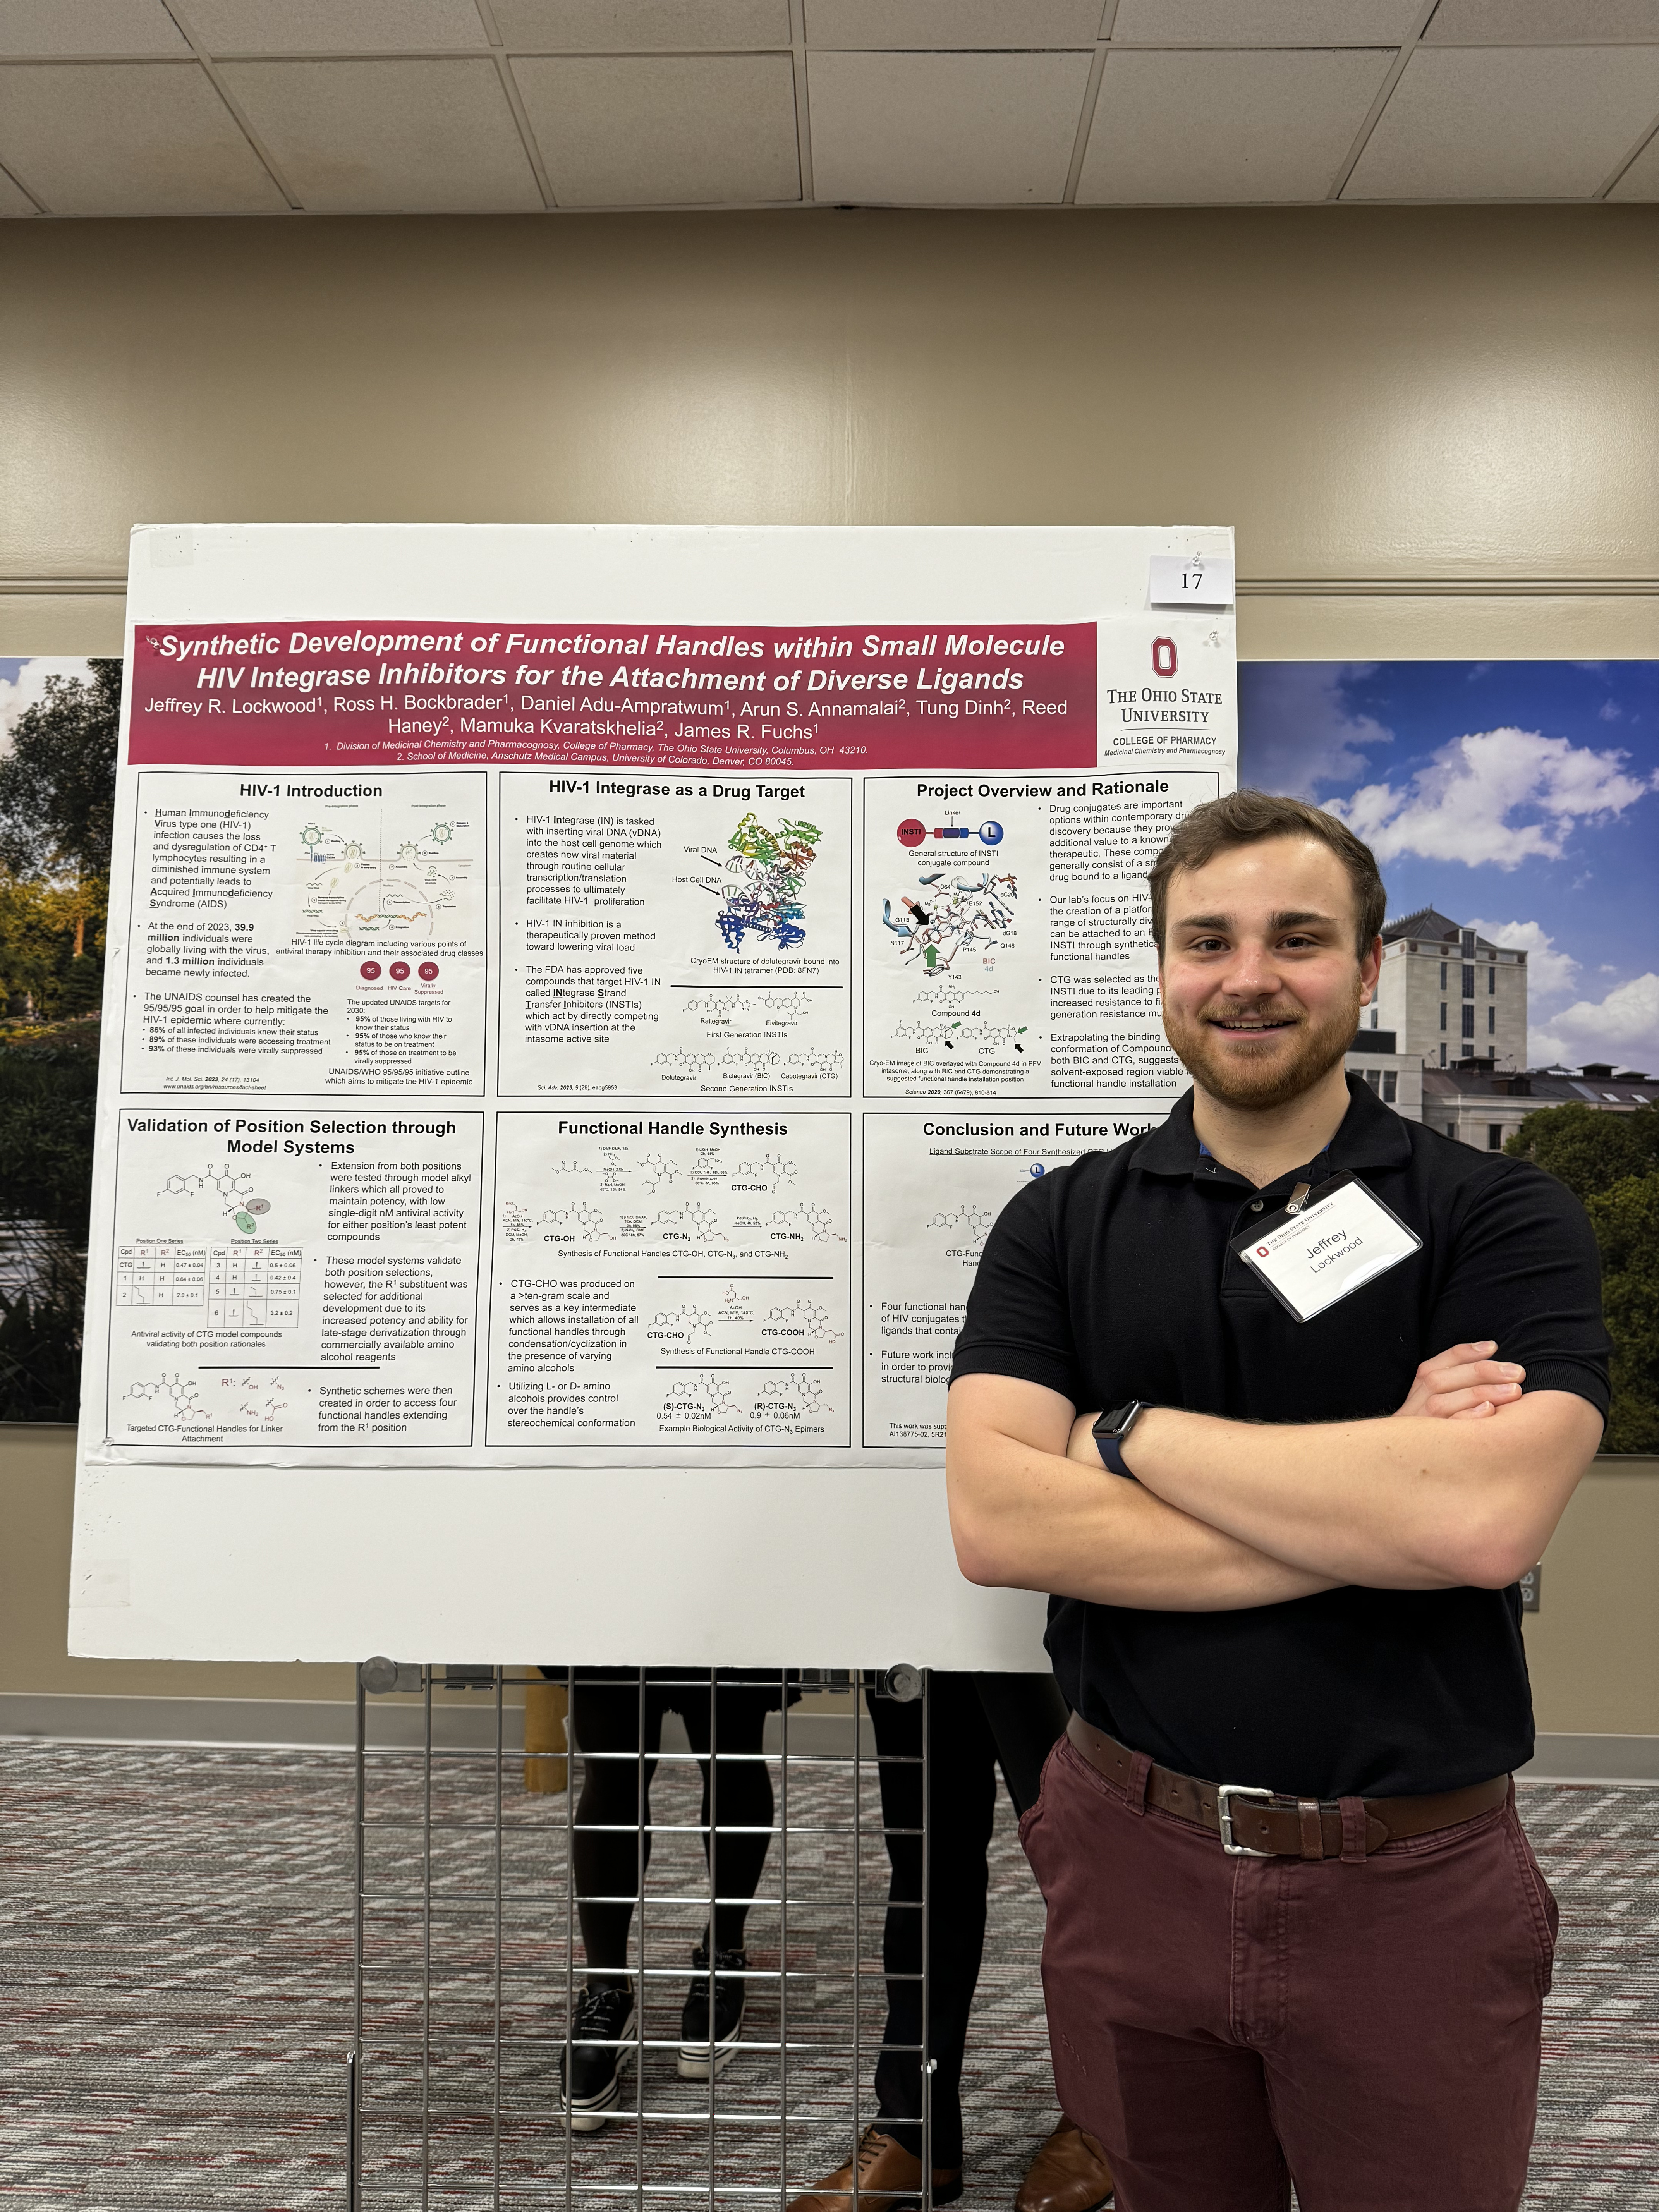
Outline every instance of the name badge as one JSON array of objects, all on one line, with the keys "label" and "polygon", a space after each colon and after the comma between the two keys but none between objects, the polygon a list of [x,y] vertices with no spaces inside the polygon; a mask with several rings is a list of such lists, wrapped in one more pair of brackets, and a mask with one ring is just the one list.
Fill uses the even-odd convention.
[{"label": "name badge", "polygon": [[1231,1247],[1298,1321],[1309,1321],[1404,1261],[1421,1247],[1422,1240],[1357,1178],[1346,1174],[1327,1183],[1299,1210],[1284,1209],[1247,1234],[1233,1240]]}]

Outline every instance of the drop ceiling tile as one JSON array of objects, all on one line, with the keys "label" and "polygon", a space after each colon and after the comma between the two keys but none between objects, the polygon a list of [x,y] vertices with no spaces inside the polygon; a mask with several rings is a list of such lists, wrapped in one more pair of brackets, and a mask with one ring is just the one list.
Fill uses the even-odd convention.
[{"label": "drop ceiling tile", "polygon": [[1425,34],[1425,44],[1592,43],[1631,39],[1659,40],[1659,0],[1442,0]]},{"label": "drop ceiling tile", "polygon": [[1080,204],[1268,203],[1322,201],[1329,191],[1395,58],[1395,49],[1313,52],[1113,52],[1107,61],[1076,198]]},{"label": "drop ceiling tile", "polygon": [[510,52],[614,53],[787,48],[791,40],[788,0],[495,0],[494,13],[498,30]]},{"label": "drop ceiling tile", "polygon": [[160,0],[0,0],[0,56],[21,55],[56,57],[171,53],[187,58],[190,47]]},{"label": "drop ceiling tile", "polygon": [[3,171],[0,171],[0,217],[31,216],[38,212],[33,202],[12,180]]},{"label": "drop ceiling tile", "polygon": [[284,212],[286,202],[200,66],[160,62],[128,64],[95,63],[0,67],[0,162],[15,170],[53,214],[70,216],[149,216]]},{"label": "drop ceiling tile", "polygon": [[684,205],[792,202],[800,198],[793,61],[787,54],[676,57],[636,56],[515,59],[512,65],[557,200],[562,206]]},{"label": "drop ceiling tile", "polygon": [[1113,44],[1238,48],[1261,46],[1372,46],[1405,40],[1421,12],[1421,0],[1121,0],[1112,31]]},{"label": "drop ceiling tile", "polygon": [[848,53],[811,54],[808,64],[815,196],[818,202],[931,205],[1052,204],[1063,195],[1091,62],[1091,53]]},{"label": "drop ceiling tile", "polygon": [[805,0],[806,44],[814,49],[939,51],[1074,49],[1094,46],[1105,13],[1103,0]]},{"label": "drop ceiling tile", "polygon": [[1607,195],[1611,201],[1648,202],[1659,200],[1659,135],[1656,135],[1648,143]]},{"label": "drop ceiling tile", "polygon": [[1344,199],[1447,200],[1554,199],[1584,198],[1595,191],[1659,112],[1659,47],[1421,49],[1413,54],[1354,170]]},{"label": "drop ceiling tile", "polygon": [[474,0],[188,0],[187,21],[210,54],[313,53],[486,49],[488,44]]},{"label": "drop ceiling tile", "polygon": [[317,212],[484,212],[541,210],[543,202],[495,65],[489,59],[389,59],[231,62],[222,64],[224,80],[306,210]]}]

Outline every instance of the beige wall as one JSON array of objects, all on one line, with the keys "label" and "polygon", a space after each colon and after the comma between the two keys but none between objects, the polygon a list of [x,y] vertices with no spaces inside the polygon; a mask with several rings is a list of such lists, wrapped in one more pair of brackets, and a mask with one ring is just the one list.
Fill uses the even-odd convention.
[{"label": "beige wall", "polygon": [[[767,216],[0,224],[0,653],[118,651],[126,532],[135,521],[420,519],[870,522],[1231,522],[1237,526],[1244,656],[1612,656],[1659,653],[1659,209],[1002,214],[819,213]],[[1534,1638],[1541,1725],[1561,1731],[1659,1730],[1659,1678],[1634,1629],[1659,1547],[1659,1481],[1626,1471],[1594,1476],[1558,1536]],[[118,1665],[63,1656],[70,1458],[65,1435],[33,1430],[0,1440],[0,1688],[343,1696],[344,1669]]]}]

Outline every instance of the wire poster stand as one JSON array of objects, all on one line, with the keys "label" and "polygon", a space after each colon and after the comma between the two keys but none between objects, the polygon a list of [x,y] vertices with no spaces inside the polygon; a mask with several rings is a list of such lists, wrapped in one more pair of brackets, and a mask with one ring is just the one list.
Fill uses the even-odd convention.
[{"label": "wire poster stand", "polygon": [[[375,1659],[357,1670],[352,2043],[348,2061],[347,2170],[349,2212],[433,2212],[449,2207],[777,2207],[778,2212],[846,2160],[878,2111],[871,2077],[884,2051],[915,2055],[921,2075],[921,2212],[932,2212],[931,2070],[927,2048],[927,1673],[916,1668],[790,1676],[787,1689],[853,1708],[830,1719],[783,1701],[763,1747],[776,1811],[768,1834],[766,1862],[747,1917],[743,2036],[733,2059],[699,2081],[680,2079],[681,2011],[700,1936],[713,1945],[716,1897],[696,1751],[647,1748],[647,1690],[709,1694],[710,1670],[629,1672],[641,1728],[633,1748],[556,1754],[563,1771],[527,1791],[511,1728],[517,1697],[541,1689],[546,1670],[411,1667]],[[592,2131],[582,2131],[562,2099],[586,1964],[579,1927],[576,1858],[578,1776],[593,1759],[625,1760],[637,1769],[633,1896],[600,1901],[633,1905],[627,1972],[636,1992],[620,2100]],[[883,2043],[889,1990],[882,1947],[889,1905],[889,1835],[920,1838],[921,1900],[921,1954],[920,1985],[921,2045]],[[465,1686],[492,1701],[494,1740],[458,1747],[434,1738],[434,1688]],[[918,1756],[878,1754],[861,1713],[866,1693],[919,1705]],[[420,1693],[420,1741],[387,1749],[368,1743],[370,1700],[392,1690]],[[921,1766],[921,1829],[885,1827],[880,1786],[884,1765]],[[715,1686],[786,1690],[782,1676],[726,1668]],[[720,1772],[753,1752],[723,1752],[714,1740],[710,1825],[719,1826]],[[562,1677],[568,1698],[582,1679],[574,1669]]]}]

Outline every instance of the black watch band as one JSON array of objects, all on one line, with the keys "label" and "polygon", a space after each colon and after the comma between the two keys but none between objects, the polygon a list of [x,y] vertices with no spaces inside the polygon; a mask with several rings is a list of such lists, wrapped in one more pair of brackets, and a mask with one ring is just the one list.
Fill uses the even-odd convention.
[{"label": "black watch band", "polygon": [[1122,1445],[1137,1420],[1149,1408],[1146,1401],[1133,1400],[1109,1412],[1103,1412],[1094,1425],[1092,1433],[1104,1466],[1115,1474],[1131,1481],[1137,1480],[1122,1458]]}]

